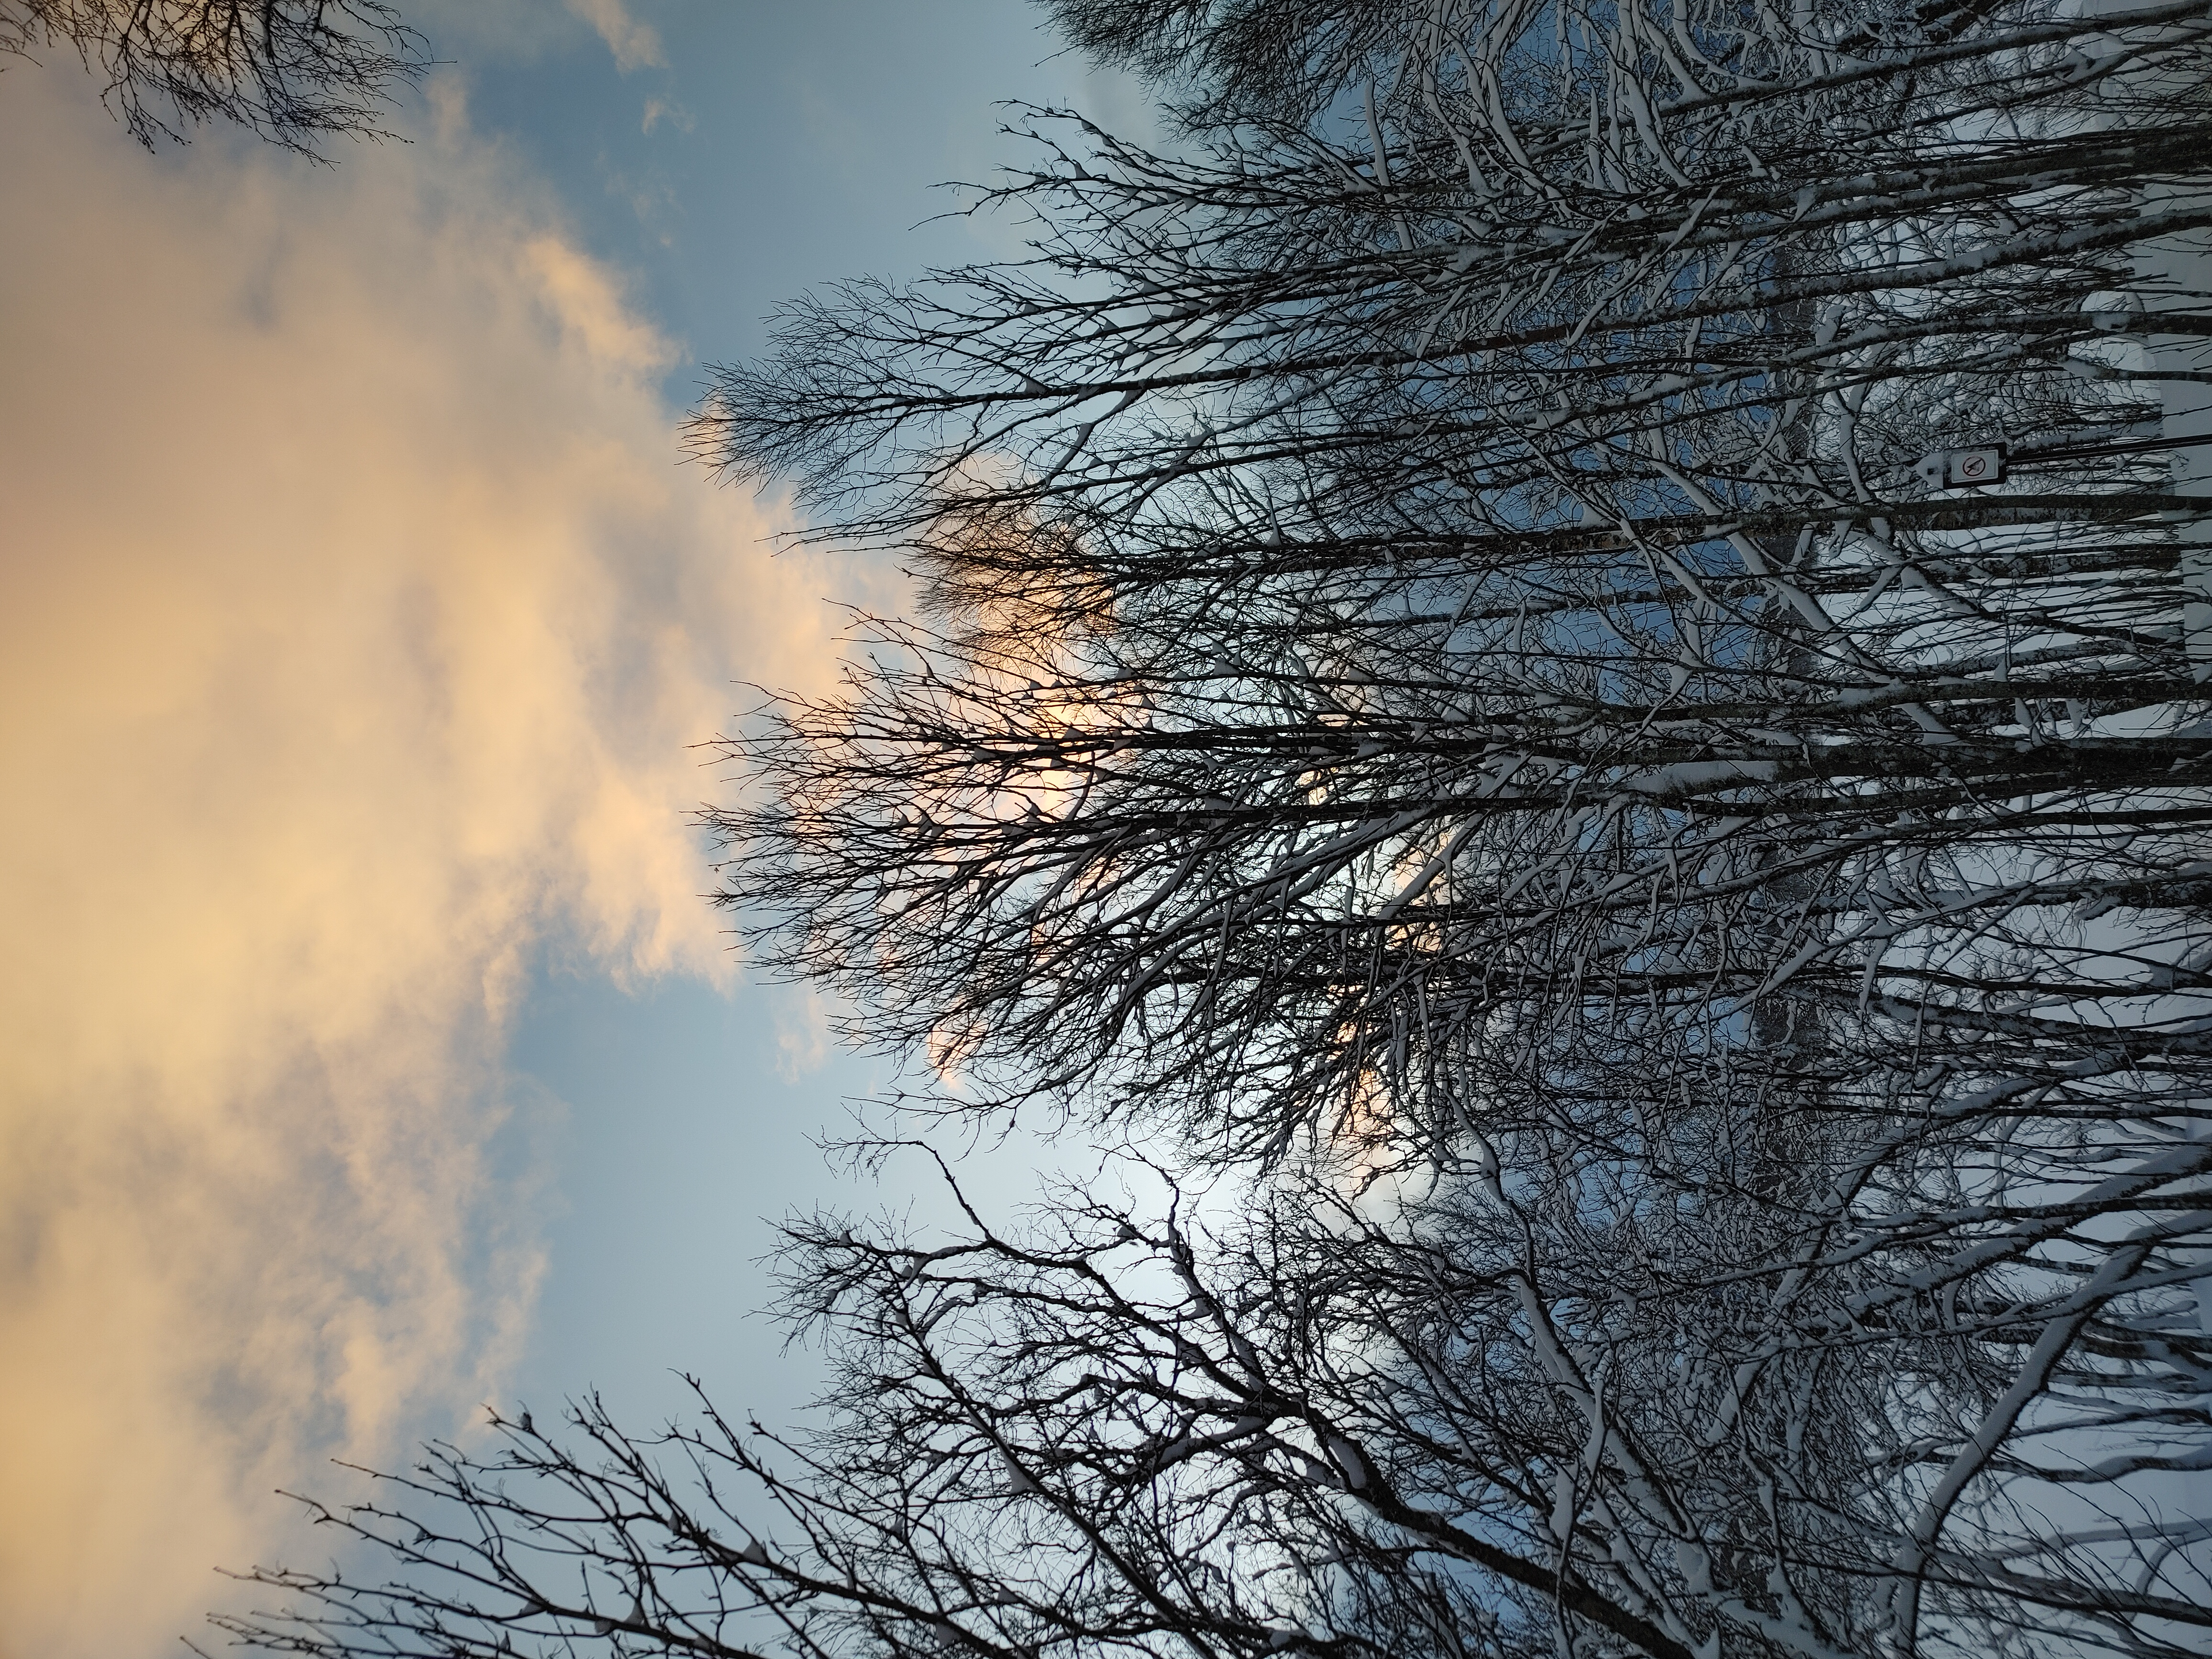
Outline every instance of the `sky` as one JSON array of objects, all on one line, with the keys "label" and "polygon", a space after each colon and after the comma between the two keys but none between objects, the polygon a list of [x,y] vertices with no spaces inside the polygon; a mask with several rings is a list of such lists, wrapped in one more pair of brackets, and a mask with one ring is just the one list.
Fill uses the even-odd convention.
[{"label": "sky", "polygon": [[1014,160],[997,100],[1074,104],[1125,131],[1146,131],[1141,91],[1066,56],[1013,0],[843,0],[801,7],[729,0],[421,0],[407,7],[444,60],[394,121],[404,143],[338,146],[321,168],[221,131],[151,155],[132,145],[66,57],[0,71],[1,260],[0,832],[0,1659],[128,1659],[165,1654],[238,1593],[212,1570],[324,1553],[274,1488],[349,1495],[330,1457],[392,1463],[421,1437],[461,1432],[490,1400],[547,1407],[592,1386],[641,1425],[682,1407],[673,1370],[697,1371],[726,1405],[780,1415],[805,1398],[808,1370],[758,1316],[769,1218],[819,1202],[900,1206],[903,1192],[842,1186],[812,1146],[883,1080],[878,1064],[839,1053],[805,992],[750,982],[707,891],[707,854],[686,815],[728,787],[697,745],[732,725],[747,682],[817,691],[833,683],[843,601],[896,606],[896,573],[831,552],[774,554],[789,505],[717,488],[678,459],[676,428],[705,363],[757,354],[775,303],[823,281],[996,257],[1019,246],[1018,225],[952,217],[939,185]]}]

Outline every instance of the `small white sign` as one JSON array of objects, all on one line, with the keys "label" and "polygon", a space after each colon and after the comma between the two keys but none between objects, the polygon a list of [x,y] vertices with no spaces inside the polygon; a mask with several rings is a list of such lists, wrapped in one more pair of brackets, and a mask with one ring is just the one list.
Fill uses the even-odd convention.
[{"label": "small white sign", "polygon": [[1983,486],[2004,481],[2006,451],[2001,447],[1930,452],[1914,465],[1913,473],[1930,488]]},{"label": "small white sign", "polygon": [[2002,482],[2005,476],[2005,451],[2001,447],[1951,450],[1946,456],[1945,482],[1953,486],[1978,486]]}]

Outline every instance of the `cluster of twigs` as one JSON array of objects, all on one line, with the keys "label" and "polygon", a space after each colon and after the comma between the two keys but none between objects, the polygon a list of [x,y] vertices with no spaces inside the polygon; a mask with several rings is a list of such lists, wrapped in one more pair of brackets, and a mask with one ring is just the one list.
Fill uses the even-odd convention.
[{"label": "cluster of twigs", "polygon": [[332,137],[380,138],[390,136],[382,125],[395,98],[418,82],[431,63],[428,41],[383,0],[0,0],[0,53],[27,58],[43,48],[66,48],[106,80],[102,95],[133,138],[151,149],[162,139],[182,143],[204,124],[232,122],[297,155],[323,161],[322,146]]}]

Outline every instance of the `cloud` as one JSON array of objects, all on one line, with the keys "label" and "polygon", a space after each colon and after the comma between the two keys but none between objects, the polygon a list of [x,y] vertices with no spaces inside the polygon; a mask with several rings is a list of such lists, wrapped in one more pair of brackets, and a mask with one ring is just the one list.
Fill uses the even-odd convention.
[{"label": "cloud", "polygon": [[269,1488],[308,1480],[326,1454],[372,1456],[492,1395],[526,1325],[542,1260],[499,1056],[532,955],[553,940],[617,977],[731,971],[684,811],[715,788],[688,747],[728,721],[733,678],[813,684],[830,654],[816,596],[843,580],[762,550],[763,511],[679,467],[659,376],[676,353],[508,164],[471,140],[449,90],[435,133],[317,171],[209,138],[185,155],[148,159],[59,73],[7,77],[0,143],[28,162],[0,173],[1,267],[0,544],[0,1642],[4,1659],[118,1659],[163,1651],[225,1592],[209,1568],[268,1558],[293,1523]]},{"label": "cloud", "polygon": [[833,1032],[828,1004],[819,993],[806,988],[779,987],[771,1004],[778,1052],[776,1072],[787,1083],[794,1083],[819,1071],[827,1062],[832,1048]]},{"label": "cloud", "polygon": [[692,113],[677,100],[652,95],[645,101],[640,131],[649,135],[661,121],[665,120],[680,131],[689,132],[694,130],[696,122]]},{"label": "cloud", "polygon": [[618,70],[625,75],[641,66],[667,67],[659,33],[650,26],[641,22],[630,15],[624,0],[568,0],[571,11],[593,27],[615,58]]}]

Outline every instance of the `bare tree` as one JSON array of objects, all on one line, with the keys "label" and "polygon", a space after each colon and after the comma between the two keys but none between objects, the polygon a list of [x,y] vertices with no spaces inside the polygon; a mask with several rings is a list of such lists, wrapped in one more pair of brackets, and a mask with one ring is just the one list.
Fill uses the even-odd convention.
[{"label": "bare tree", "polygon": [[[1680,1193],[1729,1168],[1747,1238],[1809,1240],[1773,1294],[1862,1307],[1844,1263],[1966,1298],[1982,1323],[1911,1315],[1933,1358],[1853,1336],[1910,1388],[1808,1382],[1807,1412],[1943,1451],[1893,1484],[1882,1644],[1909,1653],[1961,1627],[1922,1605],[1945,1551],[1992,1595],[2029,1559],[2072,1595],[2105,1572],[2197,1571],[2203,1516],[2172,1484],[2204,1443],[2189,1368],[2107,1369],[2106,1358],[2198,1340],[2207,1147],[2204,728],[2188,638],[2160,376],[2106,346],[2146,329],[2142,250],[2207,223],[2198,132],[2205,34],[2176,9],[2089,24],[2028,9],[1826,18],[1560,8],[1467,15],[1371,8],[1328,15],[1334,80],[1292,105],[1357,102],[1348,143],[1244,100],[1202,161],[1143,155],[1097,134],[1012,191],[1039,213],[1038,261],[803,308],[780,360],[726,378],[698,437],[726,465],[796,476],[835,534],[884,539],[915,560],[939,623],[879,626],[845,697],[782,706],[734,750],[775,793],[723,820],[763,955],[850,994],[854,1032],[986,1081],[984,1100],[1167,1123],[1203,1156],[1511,1163],[1502,1125],[1633,1167],[1658,1116],[1680,1112]],[[1947,451],[2004,447],[2013,481],[1987,492],[1956,489]],[[2166,293],[2155,327],[2201,331],[2204,296]],[[2087,1640],[2048,1610],[2026,1614],[2017,1642]],[[1594,1243],[1574,1272],[1609,1283],[1616,1259]],[[1560,1183],[1570,1214],[1600,1204],[1586,1181]],[[2155,1621],[2109,1639],[2157,1651]]]},{"label": "bare tree", "polygon": [[[623,1653],[1464,1656],[2090,1652],[2192,1654],[2209,1627],[2199,1521],[2144,1514],[2101,1473],[2051,1456],[2057,1422],[2009,1413],[2014,1345],[2046,1347],[2039,1323],[2069,1333],[2075,1424],[2109,1431],[2112,1406],[2205,1346],[2150,1353],[2139,1320],[2103,1286],[2022,1298],[1993,1262],[1949,1273],[1906,1240],[1816,1243],[1819,1175],[1759,1194],[1726,1183],[1684,1114],[1656,1131],[1644,1166],[1550,1138],[1505,1136],[1520,1163],[1376,1214],[1327,1181],[1261,1189],[1227,1216],[1173,1189],[1136,1201],[1101,1195],[1111,1180],[1053,1192],[1030,1228],[923,1238],[822,1218],[793,1232],[786,1306],[832,1334],[832,1386],[817,1429],[793,1438],[738,1427],[702,1404],[700,1426],[635,1439],[592,1400],[551,1433],[525,1415],[478,1453],[446,1447],[357,1507],[316,1515],[404,1566],[389,1581],[325,1571],[258,1573],[289,1604],[220,1623],[261,1648],[311,1655],[562,1653],[596,1637]],[[2190,1468],[2190,1436],[2177,1423],[2134,1435],[2133,1470]],[[1794,1237],[1772,1224],[1811,1197]]]},{"label": "bare tree", "polygon": [[[1173,155],[1037,118],[1043,161],[998,198],[1036,216],[1036,258],[802,302],[769,363],[721,375],[693,441],[732,477],[794,479],[823,535],[893,549],[918,579],[920,615],[872,623],[839,696],[770,701],[730,748],[757,793],[713,819],[731,844],[728,892],[766,962],[847,994],[853,1035],[933,1062],[940,1110],[1056,1109],[1142,1135],[1156,1163],[1219,1188],[1140,1205],[1062,1189],[1027,1228],[929,1239],[828,1220],[793,1230],[786,1304],[833,1342],[829,1414],[781,1445],[721,1421],[641,1443],[587,1406],[577,1449],[518,1423],[503,1453],[443,1451],[389,1504],[325,1516],[407,1564],[392,1583],[270,1572],[298,1606],[232,1626],[264,1648],[318,1654],[617,1650],[840,1654],[2175,1655],[2203,1650],[2212,1528],[2190,1482],[2206,1468],[2212,1018],[2207,735],[2181,552],[2201,505],[2172,488],[2172,341],[2201,337],[2212,297],[2152,285],[2145,251],[2212,226],[2201,4],[2080,20],[2052,6],[1285,6],[1103,1],[1060,9],[1091,45],[1134,57],[1191,45],[1219,103],[1193,97]],[[2002,450],[2003,483],[1971,486],[1952,453]]]},{"label": "bare tree", "polygon": [[[1981,1053],[2055,1034],[1970,1009],[1980,994],[2142,997],[2137,981],[2084,993],[2083,947],[2049,935],[2055,908],[2188,905],[2204,738],[2179,714],[2192,695],[2154,392],[2100,369],[2136,246],[2204,221],[2201,196],[2144,217],[2129,193],[2146,173],[2185,173],[2203,133],[2186,96],[2090,128],[2068,23],[2005,16],[1965,40],[1906,38],[1885,66],[1736,33],[1723,90],[1687,90],[1624,15],[1563,22],[1570,83],[1527,93],[1549,122],[1479,94],[1560,67],[1516,36],[1433,97],[1401,97],[1406,137],[1346,155],[1299,131],[1226,131],[1209,162],[1146,156],[1096,134],[1096,155],[1060,154],[1012,193],[1041,214],[1040,258],[904,293],[863,285],[795,310],[781,358],[726,377],[695,434],[702,451],[740,473],[789,470],[836,533],[899,546],[929,581],[942,625],[886,624],[847,699],[784,706],[737,748],[781,798],[727,817],[734,902],[781,921],[757,938],[768,958],[849,990],[866,1037],[937,1048],[1006,1087],[1121,1110],[1161,1097],[1185,1127],[1227,1123],[1235,1157],[1373,1118],[1371,1073],[1389,1073],[1389,1133],[1455,1134],[1486,1070],[1522,1078],[1548,1043],[1614,1052],[1623,1008],[1666,1002],[1670,1036],[1778,1001],[1893,1015],[1925,1043]],[[2001,494],[1929,487],[1912,469],[1933,448],[2010,432],[2016,483]],[[2202,64],[2162,12],[2114,57]],[[1940,938],[2042,954],[1987,974],[1929,943]],[[2187,957],[2182,922],[2148,948]],[[2090,1048],[2113,1021],[2075,1010]]]},{"label": "bare tree", "polygon": [[72,49],[88,70],[106,77],[102,97],[136,139],[151,149],[161,137],[186,143],[192,130],[210,121],[234,122],[286,149],[319,159],[323,143],[331,137],[382,137],[386,110],[396,96],[417,81],[430,63],[427,41],[382,0],[0,0],[0,52],[27,57],[40,47]]}]

